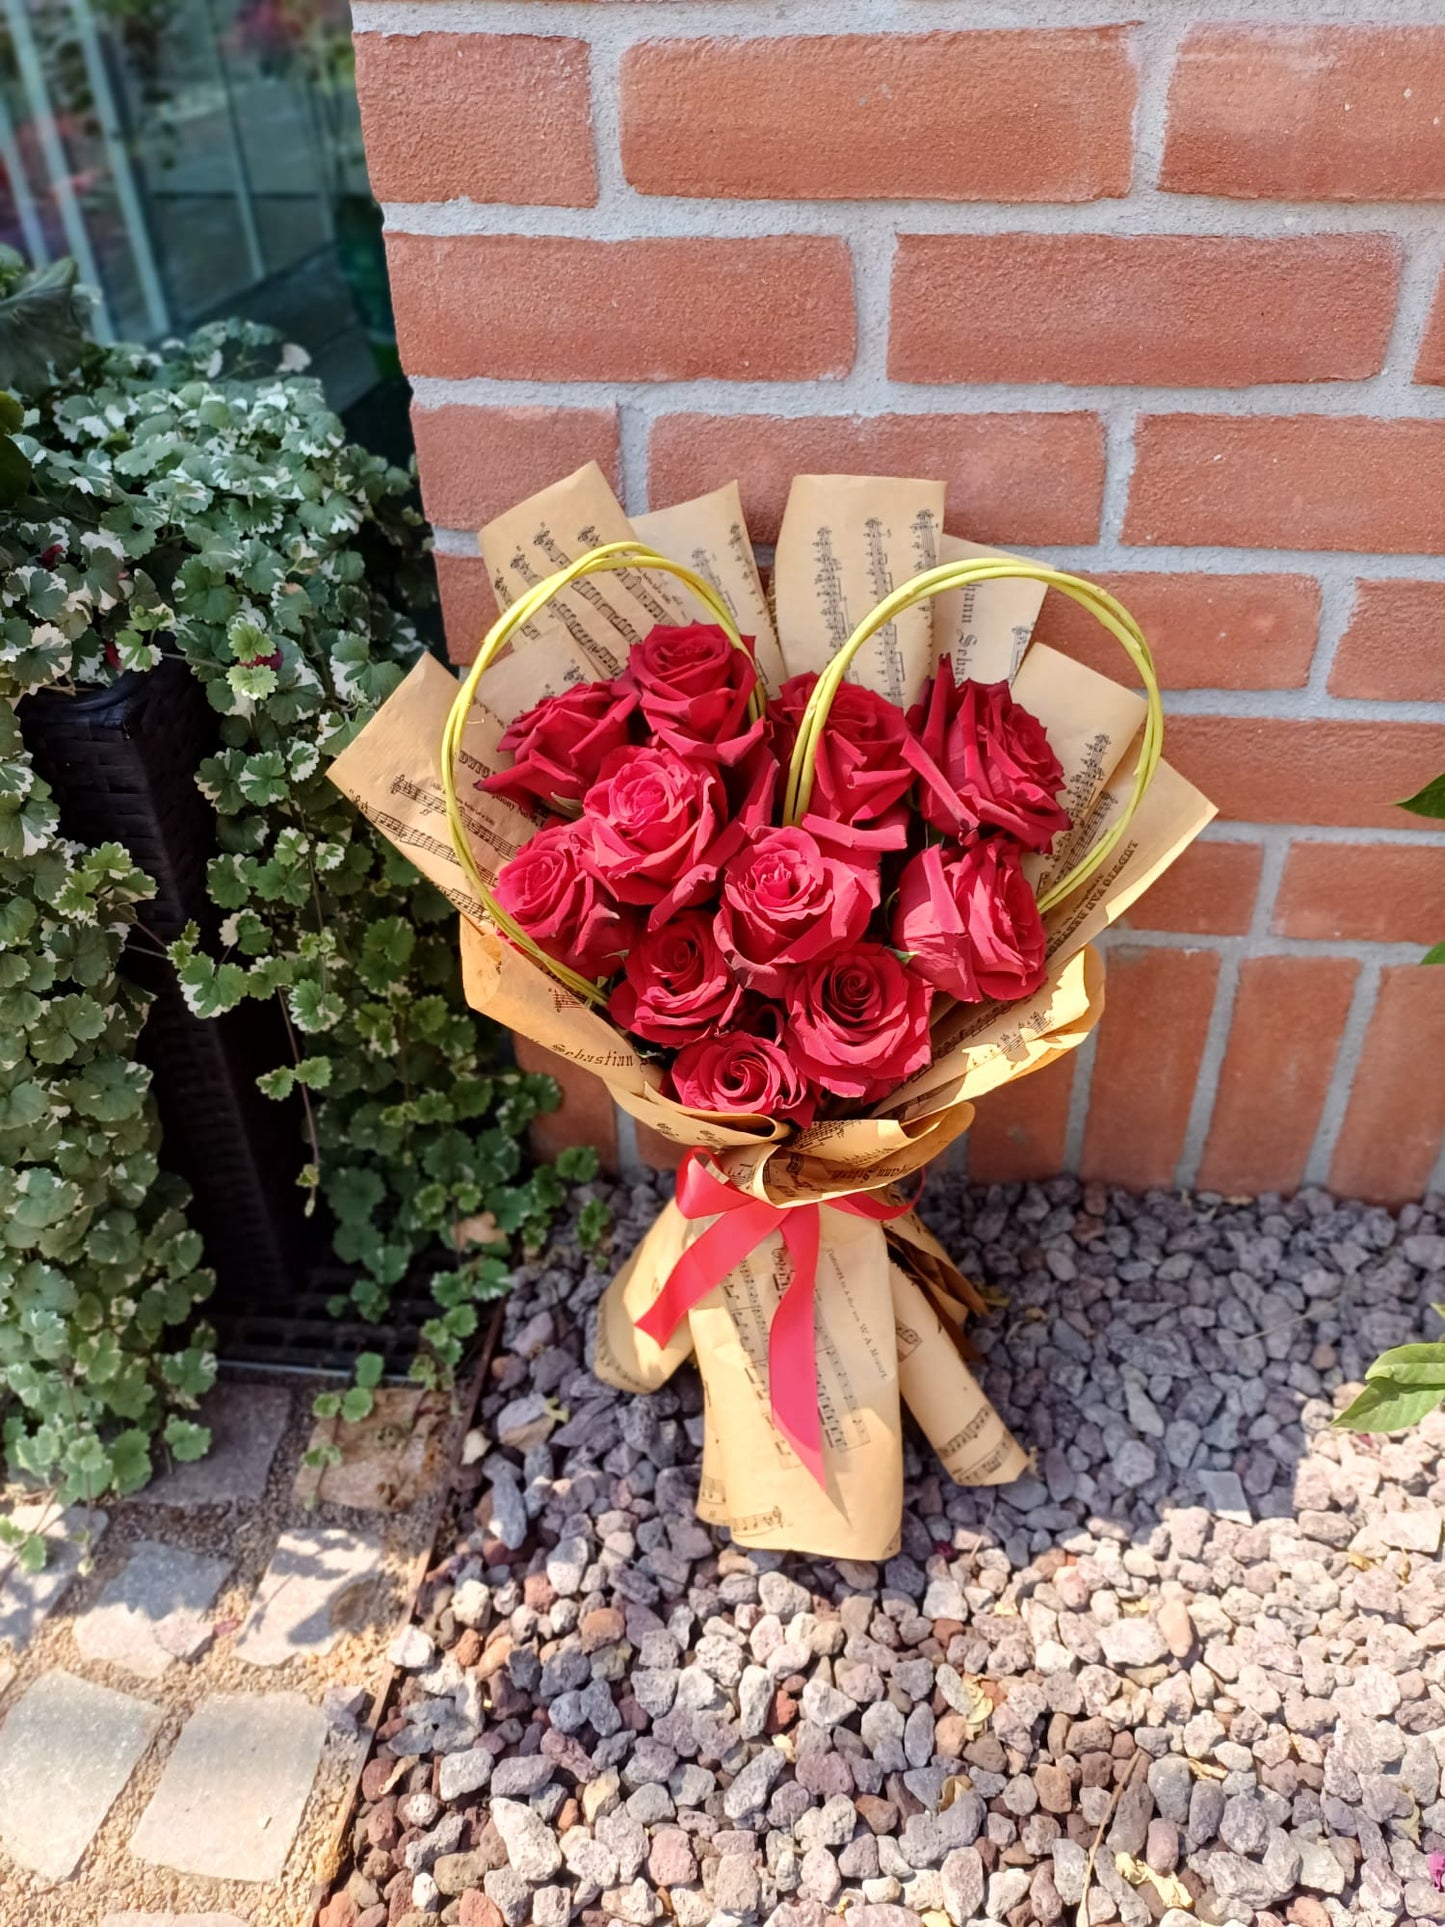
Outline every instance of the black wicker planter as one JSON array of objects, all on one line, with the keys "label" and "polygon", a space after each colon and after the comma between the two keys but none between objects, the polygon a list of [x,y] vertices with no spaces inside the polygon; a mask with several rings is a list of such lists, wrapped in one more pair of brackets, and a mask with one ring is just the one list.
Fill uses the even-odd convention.
[{"label": "black wicker planter", "polygon": [[[192,1216],[218,1278],[216,1313],[240,1312],[257,1297],[283,1300],[299,1290],[317,1241],[296,1181],[305,1156],[298,1105],[276,1104],[256,1091],[256,1075],[291,1059],[278,1009],[248,1002],[217,1020],[201,1020],[188,1012],[169,965],[133,945],[125,958],[127,973],[155,995],[137,1050],[151,1070],[164,1133],[163,1162],[190,1182],[194,1195]],[[75,695],[42,691],[22,704],[22,730],[38,768],[54,791],[65,833],[88,844],[117,839],[158,885],[158,895],[140,908],[145,927],[167,943],[192,920],[213,943],[219,918],[205,891],[205,868],[216,847],[214,814],[193,781],[198,762],[216,745],[216,720],[200,685],[181,662],[168,660],[146,675],[125,674],[110,688]]]}]

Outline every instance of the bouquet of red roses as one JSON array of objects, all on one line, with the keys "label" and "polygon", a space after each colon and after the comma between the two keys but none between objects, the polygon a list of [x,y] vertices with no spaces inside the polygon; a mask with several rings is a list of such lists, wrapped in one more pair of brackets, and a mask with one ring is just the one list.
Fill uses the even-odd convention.
[{"label": "bouquet of red roses", "polygon": [[[1093,584],[944,534],[942,487],[876,478],[798,477],[779,533],[772,605],[764,596],[734,488],[629,522],[594,468],[562,482],[482,531],[502,613],[460,689],[434,661],[424,661],[333,767],[333,778],[459,904],[465,990],[472,1005],[603,1077],[620,1107],[687,1149],[676,1194],[602,1301],[594,1351],[598,1375],[636,1391],[652,1390],[693,1353],[704,1377],[706,1428],[700,1511],[745,1542],[871,1559],[892,1549],[899,1526],[904,1402],[960,1483],[1016,1478],[1026,1462],[966,1368],[960,1332],[980,1301],[910,1208],[921,1168],[967,1128],[977,1097],[1078,1045],[1102,1011],[1102,967],[1091,942],[1199,832],[1211,809],[1160,757],[1161,718],[1147,646],[1126,611]],[[1143,697],[1028,639],[1048,586],[1083,602],[1129,654]]]},{"label": "bouquet of red roses", "polygon": [[1063,770],[1039,722],[1011,697],[1008,684],[957,683],[946,657],[908,714],[872,689],[844,683],[831,706],[806,812],[795,825],[781,821],[784,780],[817,674],[793,676],[766,702],[749,638],[734,643],[719,625],[658,625],[630,649],[623,673],[550,694],[507,726],[497,748],[513,760],[477,786],[544,814],[544,825],[497,874],[494,900],[554,961],[607,988],[608,1015],[663,1072],[662,1090],[689,1110],[808,1123],[837,1102],[876,1102],[929,1062],[934,994],[966,1003],[1031,997],[1047,976],[1045,926],[1022,862],[1070,827]]}]

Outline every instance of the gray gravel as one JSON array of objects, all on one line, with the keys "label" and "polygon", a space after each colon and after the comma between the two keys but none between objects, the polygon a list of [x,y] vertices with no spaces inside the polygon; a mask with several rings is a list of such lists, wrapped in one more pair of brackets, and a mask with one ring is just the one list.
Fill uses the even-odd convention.
[{"label": "gray gravel", "polygon": [[[610,1273],[656,1212],[661,1183],[613,1190],[616,1238],[596,1269],[573,1243],[521,1274],[480,1422],[497,1445],[460,1476],[456,1537],[424,1589],[421,1641],[366,1774],[347,1875],[323,1912],[324,1927],[563,1926],[818,1927],[845,1907],[848,1927],[1072,1923],[1096,1837],[1088,1921],[1373,1927],[1445,1918],[1427,1860],[1445,1847],[1444,1418],[1390,1439],[1355,1439],[1326,1429],[1372,1355],[1435,1329],[1428,1304],[1445,1296],[1445,1198],[1393,1214],[1307,1192],[1287,1202],[1125,1195],[1068,1180],[984,1190],[938,1179],[925,1212],[963,1266],[1008,1302],[976,1335],[985,1386],[1038,1464],[1012,1487],[974,1492],[948,1485],[926,1445],[908,1443],[903,1551],[884,1565],[815,1561],[736,1548],[693,1516],[701,1436],[700,1389],[691,1370],[647,1400],[607,1390],[582,1365],[585,1323]],[[995,1708],[985,1730],[970,1738],[968,1680],[980,1678]],[[1125,1879],[1119,1858],[1155,1869],[1166,1889]]]}]

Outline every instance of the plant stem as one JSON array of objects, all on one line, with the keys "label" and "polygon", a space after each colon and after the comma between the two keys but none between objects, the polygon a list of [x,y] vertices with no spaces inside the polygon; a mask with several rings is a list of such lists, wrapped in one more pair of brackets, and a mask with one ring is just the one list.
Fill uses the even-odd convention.
[{"label": "plant stem", "polygon": [[[296,1087],[300,1090],[313,1164],[319,1176],[321,1157],[316,1121],[307,1085],[299,1080]],[[295,1065],[300,1065],[301,1056],[299,1045],[283,992],[278,988],[276,995]],[[308,1217],[314,1213],[317,1187],[309,1187],[305,1210]]]}]

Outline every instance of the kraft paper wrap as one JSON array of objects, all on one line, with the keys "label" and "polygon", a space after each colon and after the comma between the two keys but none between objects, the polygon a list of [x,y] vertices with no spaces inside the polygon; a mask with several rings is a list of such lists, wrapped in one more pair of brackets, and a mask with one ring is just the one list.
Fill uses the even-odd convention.
[{"label": "kraft paper wrap", "polygon": [[[1028,1464],[966,1365],[962,1331],[982,1301],[913,1212],[883,1224],[835,1208],[831,1200],[905,1183],[968,1129],[977,1100],[1079,1046],[1104,1010],[1104,965],[1093,944],[1208,822],[1213,807],[1165,764],[1108,862],[1048,915],[1049,976],[1036,995],[1018,1004],[962,1006],[935,999],[932,1063],[864,1115],[825,1119],[802,1131],[762,1118],[721,1117],[689,1111],[659,1091],[660,1075],[612,1024],[505,941],[486,921],[449,842],[436,757],[457,682],[426,657],[332,767],[332,779],[459,908],[464,994],[476,1010],[603,1078],[618,1105],[670,1141],[702,1150],[729,1184],[776,1205],[821,1208],[816,1361],[827,1489],[816,1484],[771,1424],[766,1336],[791,1263],[776,1232],[694,1309],[663,1348],[636,1328],[682,1251],[708,1227],[667,1204],[598,1307],[594,1367],[605,1381],[639,1394],[657,1389],[688,1357],[696,1357],[706,1399],[700,1515],[748,1544],[866,1560],[887,1557],[899,1543],[905,1406],[959,1484],[1008,1483]],[[941,556],[994,553],[943,535],[940,484],[865,477],[798,477],[775,554],[776,630],[770,620],[733,486],[629,523],[594,464],[488,525],[481,542],[501,601],[589,546],[639,533],[711,580],[757,645],[766,683],[822,666],[874,600]],[[1039,584],[1002,581],[924,603],[862,653],[853,673],[896,701],[913,702],[942,653],[982,680],[1013,679],[1016,697],[1042,719],[1063,766],[1074,827],[1034,867],[1036,880],[1055,880],[1107,831],[1127,804],[1144,706],[1134,692],[1043,647],[1026,647],[1044,593]],[[484,676],[461,756],[473,780],[497,767],[502,728],[543,694],[611,671],[654,620],[695,621],[697,606],[665,578],[632,572],[576,584]],[[466,820],[478,869],[489,878],[539,825],[526,810],[463,785]]]}]

